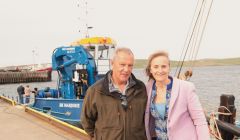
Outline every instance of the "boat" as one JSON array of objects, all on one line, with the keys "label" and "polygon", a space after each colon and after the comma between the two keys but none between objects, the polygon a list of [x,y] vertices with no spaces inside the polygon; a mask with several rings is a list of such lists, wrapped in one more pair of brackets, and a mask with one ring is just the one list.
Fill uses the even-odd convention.
[{"label": "boat", "polygon": [[110,68],[110,63],[109,59],[110,59],[112,54],[115,49],[116,43],[116,41],[109,37],[93,37],[89,38],[86,38],[78,40],[72,43],[70,46],[76,46],[81,45],[89,51],[91,55],[93,55],[96,64],[98,69],[98,73],[101,74],[105,74]]},{"label": "boat", "polygon": [[59,47],[54,50],[52,56],[52,67],[53,71],[57,71],[58,75],[57,89],[53,89],[47,88],[39,90],[37,94],[33,104],[29,105],[32,108],[38,111],[44,112],[60,120],[65,121],[72,124],[78,124],[81,120],[80,116],[82,107],[83,100],[86,92],[87,88],[93,84],[105,74],[110,68],[110,60],[111,56],[114,51],[116,44],[114,40],[110,38],[106,37],[94,37],[92,38],[85,38],[75,42],[68,46]]},{"label": "boat", "polygon": [[5,72],[16,72],[31,71],[52,71],[51,65],[50,63],[46,63],[44,64],[37,64],[23,65],[13,66],[9,66],[1,68],[2,71]]},{"label": "boat", "polygon": [[[193,19],[191,27],[187,36],[185,44],[182,50],[180,58],[177,65],[176,70],[174,75],[178,78],[184,80],[190,80],[193,75],[195,65],[198,52],[199,52],[200,45],[211,8],[212,6],[213,0],[208,1],[204,0],[198,2]],[[236,109],[234,103],[235,97],[232,95],[226,94],[222,94],[220,97],[220,105],[217,112],[213,112],[209,115],[210,114],[205,114],[209,125],[209,131],[211,135],[211,139],[227,140],[231,140],[236,138],[238,139],[240,135],[240,130],[239,126],[235,125],[237,124],[236,117]],[[186,61],[188,61],[187,65]]]},{"label": "boat", "polygon": [[37,72],[44,71],[52,71],[52,68],[50,63],[46,63],[44,64],[40,64],[28,65],[28,67],[30,70],[31,71],[39,71]]}]

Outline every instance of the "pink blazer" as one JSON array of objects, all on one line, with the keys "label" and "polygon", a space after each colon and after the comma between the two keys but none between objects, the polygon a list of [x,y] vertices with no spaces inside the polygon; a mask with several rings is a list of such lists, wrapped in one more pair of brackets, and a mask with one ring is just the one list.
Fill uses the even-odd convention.
[{"label": "pink blazer", "polygon": [[[170,101],[170,103],[167,122],[168,121],[167,127],[169,140],[210,140],[210,136],[205,116],[202,107],[198,98],[198,97],[195,92],[195,88],[193,84],[189,82],[177,79],[178,78],[173,78],[173,83]],[[155,130],[154,129],[154,119],[151,115],[150,110],[150,99],[152,91],[153,81],[154,80],[150,80],[147,84],[147,88],[148,98],[145,115],[145,124],[147,139],[151,140],[151,135],[153,135]]]}]

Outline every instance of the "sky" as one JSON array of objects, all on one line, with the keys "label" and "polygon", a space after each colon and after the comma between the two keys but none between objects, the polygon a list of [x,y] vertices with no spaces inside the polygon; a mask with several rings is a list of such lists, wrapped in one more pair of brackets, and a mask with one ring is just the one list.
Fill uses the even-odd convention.
[{"label": "sky", "polygon": [[[36,63],[51,63],[51,56],[54,49],[61,46],[67,46],[73,42],[82,38],[86,35],[85,27],[86,23],[93,28],[89,32],[90,36],[104,36],[113,38],[117,43],[118,46],[131,48],[137,59],[147,59],[150,54],[158,50],[164,50],[169,52],[170,59],[175,60],[179,60],[194,14],[198,0],[19,0],[0,0],[0,67],[14,65],[20,65]],[[239,0],[214,0],[202,39],[197,59],[210,58],[227,58],[240,57],[240,43],[239,39],[240,33],[240,15]],[[86,8],[89,14],[86,17]],[[87,1],[87,9],[85,4]]]}]

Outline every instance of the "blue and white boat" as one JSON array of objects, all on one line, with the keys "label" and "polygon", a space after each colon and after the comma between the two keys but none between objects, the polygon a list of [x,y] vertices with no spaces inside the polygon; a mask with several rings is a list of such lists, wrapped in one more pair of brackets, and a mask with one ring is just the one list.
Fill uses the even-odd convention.
[{"label": "blue and white boat", "polygon": [[79,123],[81,119],[80,118],[82,107],[83,100],[86,92],[87,88],[93,84],[105,74],[110,68],[110,59],[112,55],[116,45],[115,41],[110,38],[102,37],[95,37],[93,38],[88,38],[80,40],[75,42],[69,46],[56,48],[53,52],[52,57],[52,67],[53,71],[57,71],[58,75],[57,89],[52,89],[48,88],[39,90],[36,96],[34,103],[30,105],[33,109],[47,113],[56,118],[60,120],[66,121],[72,123]]}]

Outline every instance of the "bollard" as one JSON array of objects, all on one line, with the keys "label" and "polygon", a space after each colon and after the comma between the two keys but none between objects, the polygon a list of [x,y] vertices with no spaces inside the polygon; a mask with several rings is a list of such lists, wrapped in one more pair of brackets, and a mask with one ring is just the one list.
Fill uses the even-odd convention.
[{"label": "bollard", "polygon": [[[219,107],[218,110],[219,112],[224,113],[229,113],[229,112],[230,111],[232,114],[233,115],[225,115],[219,114],[218,119],[221,121],[233,124],[235,124],[236,114],[236,109],[234,103],[235,97],[232,95],[222,94],[220,97],[220,106],[224,106],[229,110],[228,111],[224,108]],[[227,132],[222,129],[220,129],[221,135],[223,139],[224,140],[232,140],[234,136],[232,133]]]}]

